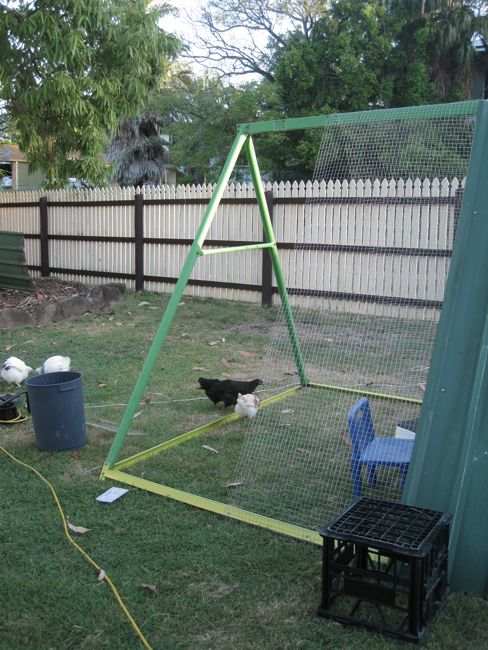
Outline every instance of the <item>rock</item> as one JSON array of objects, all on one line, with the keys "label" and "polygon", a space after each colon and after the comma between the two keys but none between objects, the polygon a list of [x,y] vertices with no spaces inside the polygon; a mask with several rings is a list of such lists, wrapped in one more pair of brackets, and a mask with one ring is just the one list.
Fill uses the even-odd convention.
[{"label": "rock", "polygon": [[88,295],[88,299],[91,309],[96,309],[101,308],[105,306],[106,302],[103,292],[103,288],[100,284],[91,288]]},{"label": "rock", "polygon": [[58,302],[48,301],[49,302],[42,303],[36,306],[33,312],[33,318],[34,322],[40,325],[45,325],[62,319],[63,315],[60,307]]},{"label": "rock", "polygon": [[68,318],[72,316],[81,315],[85,313],[90,310],[90,303],[87,297],[76,295],[60,300],[58,304],[62,314],[63,318]]},{"label": "rock", "polygon": [[20,309],[0,309],[0,329],[6,329],[12,327],[24,325],[28,325],[34,323],[29,313],[24,310]]},{"label": "rock", "polygon": [[[107,303],[117,302],[121,300],[122,294],[125,289],[125,285],[109,284],[102,286],[102,290],[104,298]],[[123,286],[123,291],[122,291],[120,287]]]},{"label": "rock", "polygon": [[113,282],[115,283],[109,283],[106,285],[105,286],[111,287],[115,287],[119,290],[121,294],[124,294],[126,291],[126,285],[123,283],[117,283]]},{"label": "rock", "polygon": [[[0,329],[6,329],[12,327],[33,324],[44,325],[74,316],[79,316],[91,311],[96,311],[114,302],[120,301],[126,290],[125,283],[111,283],[110,284],[91,287],[86,296],[75,294],[56,301],[52,300],[41,302],[28,311],[16,308],[8,308],[0,309]],[[81,290],[86,291],[87,287],[80,284]]]}]

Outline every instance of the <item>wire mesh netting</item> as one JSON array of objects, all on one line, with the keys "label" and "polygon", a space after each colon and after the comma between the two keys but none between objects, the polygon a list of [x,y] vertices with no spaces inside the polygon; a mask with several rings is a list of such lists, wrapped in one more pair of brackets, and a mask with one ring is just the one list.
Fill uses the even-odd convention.
[{"label": "wire mesh netting", "polygon": [[[420,108],[408,119],[358,124],[332,124],[324,129],[314,177],[319,189],[314,198],[305,200],[288,223],[274,222],[279,241],[289,241],[280,253],[291,303],[291,314],[283,303],[272,333],[263,366],[264,385],[270,392],[284,385],[302,386],[289,397],[260,410],[249,426],[235,472],[235,504],[258,513],[316,530],[339,514],[360,495],[388,501],[400,501],[414,442],[457,224],[474,129],[473,116],[454,116],[440,107],[436,117],[426,117]],[[298,346],[293,345],[293,330],[297,333]]]}]

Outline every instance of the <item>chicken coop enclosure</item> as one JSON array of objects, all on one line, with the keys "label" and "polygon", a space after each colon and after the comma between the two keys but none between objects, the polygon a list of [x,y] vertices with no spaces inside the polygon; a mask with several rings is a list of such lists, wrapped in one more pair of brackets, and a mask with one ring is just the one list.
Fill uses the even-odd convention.
[{"label": "chicken coop enclosure", "polygon": [[[453,539],[463,548],[456,523],[456,508],[462,503],[459,521],[466,515],[469,500],[459,498],[470,485],[465,473],[474,441],[481,444],[481,420],[486,414],[473,406],[487,380],[479,357],[487,341],[486,313],[487,295],[480,271],[482,246],[487,244],[486,182],[479,179],[486,154],[487,103],[473,102],[383,110],[241,124],[227,160],[175,286],[102,469],[102,476],[303,540],[321,544],[320,529],[361,495],[454,512]],[[220,500],[160,480],[163,451],[173,464],[179,457],[169,455],[181,445],[238,420],[236,412],[199,425],[173,438],[161,433],[161,443],[121,459],[122,448],[194,267],[214,255],[233,254],[238,265],[240,251],[268,250],[281,303],[258,374],[267,393],[256,416],[246,426],[229,496]],[[302,204],[291,236],[294,246],[282,263],[274,235],[284,224],[270,219],[253,138],[300,129],[321,130],[321,139],[313,180],[323,184],[324,192]],[[219,201],[241,153],[246,156],[262,221],[263,242],[225,247],[204,246],[213,220],[219,218]],[[447,466],[456,477],[456,493],[442,478]],[[448,276],[446,294],[437,282],[439,264]],[[411,299],[410,283],[419,288],[423,299]],[[453,372],[463,377],[463,386],[454,390]],[[306,291],[294,297],[298,276]],[[372,458],[364,459],[371,444],[378,450]],[[368,421],[364,409],[354,409],[361,400],[368,405]],[[469,349],[463,353],[467,330],[471,330]],[[327,263],[320,263],[316,252],[326,253]],[[385,185],[370,181],[378,177],[390,179]],[[347,199],[336,191],[347,184]],[[460,322],[462,308],[470,317]],[[453,178],[463,179],[457,186],[450,183]]]}]

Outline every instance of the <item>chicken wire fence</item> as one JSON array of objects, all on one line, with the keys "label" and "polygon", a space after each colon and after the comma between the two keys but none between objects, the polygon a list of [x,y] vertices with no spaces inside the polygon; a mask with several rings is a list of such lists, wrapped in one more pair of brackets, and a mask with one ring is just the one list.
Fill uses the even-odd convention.
[{"label": "chicken wire fence", "polygon": [[[308,201],[296,226],[295,248],[284,270],[290,295],[295,285],[309,288],[292,314],[303,361],[303,370],[298,369],[287,309],[281,308],[270,337],[261,376],[268,391],[284,386],[303,386],[286,399],[267,406],[250,422],[233,478],[238,485],[233,504],[263,515],[315,530],[344,510],[359,493],[383,500],[400,501],[404,478],[399,460],[415,444],[402,438],[415,436],[443,296],[430,290],[434,280],[433,263],[444,258],[446,275],[457,224],[460,188],[455,192],[448,180],[466,176],[474,130],[473,116],[451,114],[440,106],[434,118],[417,109],[407,118],[357,124],[331,123],[324,128],[313,180],[327,182],[327,193]],[[386,463],[384,446],[369,459],[376,472],[361,468],[361,480],[352,481],[367,440],[352,441],[347,415],[358,400],[367,397],[375,436],[389,439]],[[338,200],[333,188],[348,183],[347,211],[349,218],[338,223],[334,215],[339,203],[344,214],[344,201]],[[424,288],[425,300],[411,301],[408,285],[413,282]],[[439,178],[438,191],[423,192],[425,178]],[[317,250],[328,250],[328,263],[319,265],[313,262]],[[390,178],[392,183],[375,188],[369,179]],[[337,264],[337,252],[349,255],[351,264]],[[341,298],[348,296],[348,310]]]},{"label": "chicken wire fence", "polygon": [[[474,134],[477,102],[316,117],[241,126],[165,311],[100,475],[110,478],[234,518],[320,544],[318,530],[362,494],[387,501],[400,501],[416,435],[429,435],[417,426],[426,384],[460,208]],[[239,447],[243,430],[232,429],[236,414],[217,419],[121,460],[117,460],[159,352],[198,257],[206,254],[269,248],[282,304],[260,370],[254,369],[268,398],[247,427],[234,473],[234,451]],[[277,245],[259,179],[259,172],[250,134],[310,128],[324,127],[313,181],[321,188],[288,223],[286,245]],[[245,146],[267,242],[208,251],[202,247],[241,147]],[[212,468],[195,478],[191,443],[219,428],[229,441],[230,459],[223,453],[213,457]],[[217,487],[216,464],[222,465],[227,483]],[[172,406],[170,424],[177,426],[182,418],[177,406]],[[144,462],[142,475],[122,470]],[[155,455],[165,451],[166,465]],[[276,232],[284,225],[277,220],[274,226]],[[185,441],[189,454],[179,449]],[[389,178],[383,184],[370,179]]]}]

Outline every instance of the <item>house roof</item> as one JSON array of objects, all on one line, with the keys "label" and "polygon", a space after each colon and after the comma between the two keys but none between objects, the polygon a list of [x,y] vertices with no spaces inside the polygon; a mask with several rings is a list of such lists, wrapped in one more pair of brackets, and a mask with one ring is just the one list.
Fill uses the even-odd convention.
[{"label": "house roof", "polygon": [[22,152],[17,145],[9,143],[0,143],[0,162],[6,162],[21,161],[26,162],[27,160],[26,154]]}]

